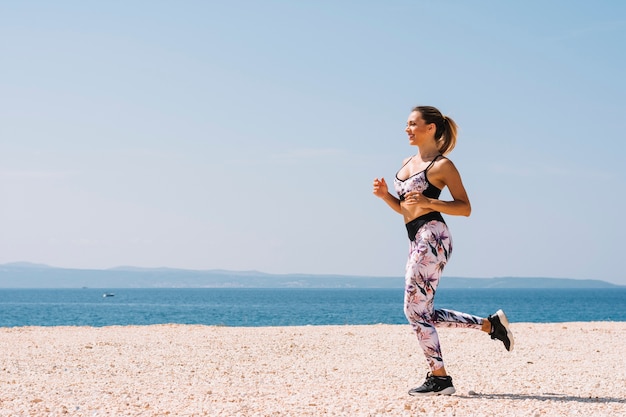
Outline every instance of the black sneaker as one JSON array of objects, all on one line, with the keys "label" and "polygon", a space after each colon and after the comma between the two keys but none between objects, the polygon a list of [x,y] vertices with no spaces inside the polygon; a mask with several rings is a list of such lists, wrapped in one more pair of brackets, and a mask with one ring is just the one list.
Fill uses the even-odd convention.
[{"label": "black sneaker", "polygon": [[438,376],[434,376],[430,373],[428,373],[425,382],[419,387],[411,389],[408,393],[412,396],[441,395],[450,395],[455,393],[455,389],[452,384],[452,378],[449,376],[442,377]]},{"label": "black sneaker", "polygon": [[512,333],[510,329],[508,320],[506,316],[502,310],[498,310],[495,314],[489,316],[488,319],[491,324],[491,330],[489,333],[492,339],[497,339],[503,342],[505,347],[508,351],[512,351],[514,346],[514,341]]}]

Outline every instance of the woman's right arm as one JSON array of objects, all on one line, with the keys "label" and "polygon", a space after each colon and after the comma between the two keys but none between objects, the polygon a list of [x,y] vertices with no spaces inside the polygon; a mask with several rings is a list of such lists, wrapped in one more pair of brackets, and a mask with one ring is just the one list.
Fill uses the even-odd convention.
[{"label": "woman's right arm", "polygon": [[375,178],[373,185],[373,194],[382,199],[395,211],[400,214],[403,214],[400,205],[400,200],[391,194],[389,193],[387,184],[384,178]]}]

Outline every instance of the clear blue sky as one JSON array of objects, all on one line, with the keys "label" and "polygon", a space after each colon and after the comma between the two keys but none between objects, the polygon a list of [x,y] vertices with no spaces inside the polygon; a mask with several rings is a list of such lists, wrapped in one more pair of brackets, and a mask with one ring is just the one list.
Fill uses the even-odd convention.
[{"label": "clear blue sky", "polygon": [[3,2],[0,9],[0,263],[24,261],[79,268],[106,268],[124,265],[202,269],[258,270],[263,272],[403,276],[408,243],[402,219],[370,193],[373,177],[392,178],[404,158],[414,153],[403,129],[411,107],[432,104],[457,121],[461,129],[457,147],[450,156],[461,172],[473,206],[472,217],[447,218],[456,247],[444,275],[463,277],[529,276],[599,279],[626,285],[624,262],[626,160],[626,2],[614,1],[324,1],[224,1]]}]

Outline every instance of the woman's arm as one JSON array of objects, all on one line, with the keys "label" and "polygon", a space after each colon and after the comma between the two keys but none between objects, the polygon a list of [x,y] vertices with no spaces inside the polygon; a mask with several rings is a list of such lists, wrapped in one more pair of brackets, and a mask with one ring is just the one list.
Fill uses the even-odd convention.
[{"label": "woman's arm", "polygon": [[408,193],[405,198],[405,204],[413,205],[417,205],[421,208],[428,209],[450,215],[470,216],[471,212],[471,205],[459,172],[451,161],[447,159],[442,159],[441,162],[429,170],[428,176],[431,182],[439,188],[442,189],[447,186],[452,197],[453,201],[444,201],[436,199],[427,198],[420,193]]},{"label": "woman's arm", "polygon": [[400,200],[394,196],[389,193],[387,184],[384,178],[375,178],[373,185],[373,194],[380,198],[384,201],[395,211],[400,214],[402,214],[400,204]]}]

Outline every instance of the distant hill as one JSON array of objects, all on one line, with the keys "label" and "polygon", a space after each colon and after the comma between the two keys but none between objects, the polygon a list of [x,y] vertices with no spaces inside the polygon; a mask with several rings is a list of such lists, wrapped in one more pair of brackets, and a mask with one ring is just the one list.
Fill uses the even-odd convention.
[{"label": "distant hill", "polygon": [[[255,271],[200,270],[192,270],[165,268],[118,267],[104,270],[90,269],[70,269],[53,267],[45,265],[20,262],[0,265],[0,288],[195,288],[402,288],[404,280],[402,276],[390,277],[372,277],[340,275],[286,274],[271,274]],[[605,281],[547,278],[504,277],[500,278],[466,278],[444,277],[440,284],[440,288],[626,288]]]}]

